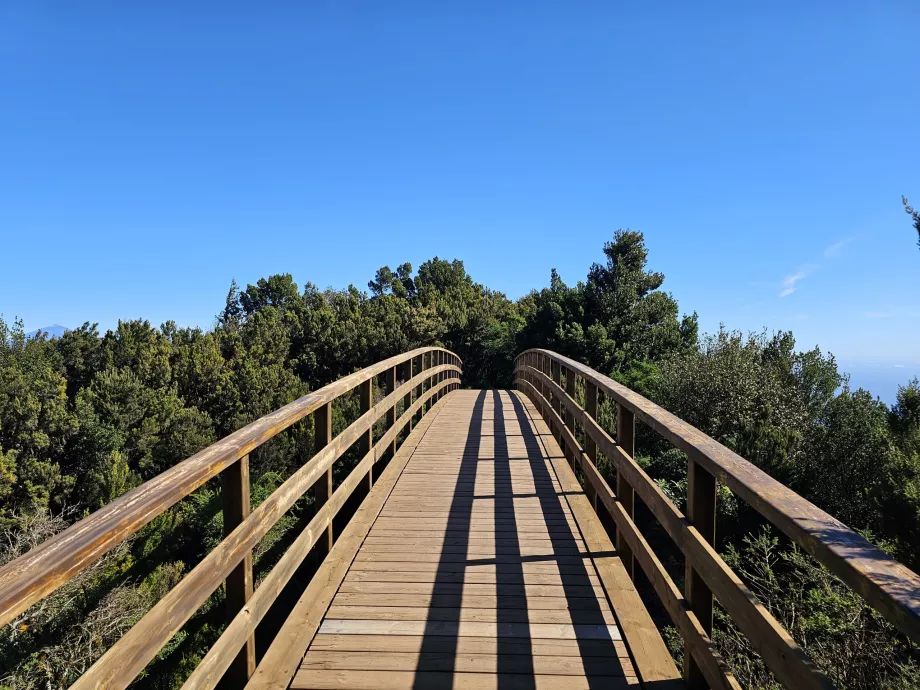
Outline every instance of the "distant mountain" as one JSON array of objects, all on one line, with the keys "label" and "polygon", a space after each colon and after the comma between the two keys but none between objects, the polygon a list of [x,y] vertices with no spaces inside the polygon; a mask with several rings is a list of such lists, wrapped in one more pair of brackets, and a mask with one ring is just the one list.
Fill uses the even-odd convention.
[{"label": "distant mountain", "polygon": [[26,334],[26,338],[32,338],[36,336],[41,332],[48,334],[49,338],[61,337],[70,328],[56,324],[44,327],[43,327]]}]

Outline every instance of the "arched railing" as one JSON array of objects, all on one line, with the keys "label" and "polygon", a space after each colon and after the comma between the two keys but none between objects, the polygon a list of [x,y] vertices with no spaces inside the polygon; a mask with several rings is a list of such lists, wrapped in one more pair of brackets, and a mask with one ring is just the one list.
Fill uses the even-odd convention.
[{"label": "arched railing", "polygon": [[[213,688],[226,674],[232,685],[242,687],[255,669],[254,630],[315,544],[327,552],[333,545],[332,519],[362,481],[373,485],[375,464],[390,453],[395,455],[399,434],[418,414],[424,415],[442,397],[459,386],[462,362],[453,352],[430,346],[393,357],[350,375],[305,396],[235,432],[124,495],[0,569],[0,625],[4,625],[89,567],[98,559],[210,479],[222,475],[225,538],[72,685],[75,689],[127,687],[219,586],[226,582],[229,625],[185,684],[185,688]],[[258,506],[250,511],[248,453],[312,413],[315,427],[315,455]],[[314,516],[254,592],[251,551],[292,505],[314,486],[318,506]],[[336,398],[358,388],[362,415],[337,436],[332,437],[332,407]],[[364,456],[333,492],[332,469],[335,462],[356,442]],[[376,378],[384,378],[385,398],[375,403],[372,395]],[[374,424],[383,419],[388,429],[375,441],[373,437]]]},{"label": "arched railing", "polygon": [[[785,688],[828,688],[832,685],[790,635],[714,550],[717,482],[721,482],[845,582],[906,635],[920,643],[920,577],[841,523],[721,444],[631,390],[573,360],[547,350],[533,349],[518,355],[515,365],[515,385],[537,405],[573,467],[579,466],[585,477],[585,489],[597,510],[606,510],[616,527],[616,547],[629,572],[638,563],[685,642],[685,675],[691,687],[740,688],[711,642],[714,596]],[[636,418],[688,455],[687,515],[683,514],[633,459]],[[639,497],[684,555],[686,566],[685,589],[681,592],[633,521],[635,497]],[[600,395],[608,396],[617,406],[617,427],[614,439],[596,422]],[[615,491],[609,486],[596,467],[598,450],[608,458],[617,471]],[[578,427],[583,432],[584,448],[576,438]],[[583,395],[584,407],[575,401]]]}]

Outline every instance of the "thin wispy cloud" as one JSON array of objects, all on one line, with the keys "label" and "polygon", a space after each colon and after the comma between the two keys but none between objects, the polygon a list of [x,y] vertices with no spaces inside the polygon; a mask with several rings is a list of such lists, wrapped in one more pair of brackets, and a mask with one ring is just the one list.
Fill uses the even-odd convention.
[{"label": "thin wispy cloud", "polygon": [[893,316],[893,312],[885,312],[872,311],[868,312],[865,312],[864,315],[867,318],[889,318]]},{"label": "thin wispy cloud", "polygon": [[807,277],[808,273],[803,270],[801,270],[784,278],[782,282],[782,290],[779,294],[780,297],[785,297],[791,295],[796,291],[798,282]]},{"label": "thin wispy cloud", "polygon": [[825,248],[824,253],[824,257],[833,257],[838,255],[843,248],[856,238],[846,238],[832,244]]}]

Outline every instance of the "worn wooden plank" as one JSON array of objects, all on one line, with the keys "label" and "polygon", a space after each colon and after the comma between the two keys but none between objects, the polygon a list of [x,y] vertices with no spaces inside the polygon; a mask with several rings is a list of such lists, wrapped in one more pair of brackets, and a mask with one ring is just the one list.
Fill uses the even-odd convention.
[{"label": "worn wooden plank", "polygon": [[348,652],[316,650],[312,648],[301,666],[301,670],[343,670],[443,672],[466,673],[512,673],[546,675],[617,677],[629,675],[621,664],[613,663],[610,658],[598,657],[583,659],[579,657],[550,654],[513,655],[479,654],[444,652],[403,653],[392,651],[385,653],[361,651]]},{"label": "worn wooden plank", "polygon": [[402,635],[413,635],[463,637],[580,640],[605,640],[610,641],[623,640],[616,625],[602,624],[589,624],[517,622],[499,623],[492,621],[461,621],[362,619],[339,619],[325,618],[320,629],[321,634]]},{"label": "worn wooden plank", "polygon": [[564,690],[589,690],[601,686],[612,690],[633,687],[638,683],[632,678],[623,678],[521,674],[462,673],[398,671],[305,670],[298,673],[291,688],[295,690],[306,688],[317,690],[348,688],[359,690],[440,690],[447,688],[458,690]]},{"label": "worn wooden plank", "polygon": [[515,654],[544,656],[548,655],[605,659],[614,658],[629,659],[628,651],[623,641],[555,639],[503,639],[500,643],[498,637],[460,637],[455,640],[440,638],[427,639],[422,635],[353,635],[319,634],[314,637],[309,650],[334,651],[352,651],[419,654],[423,649],[434,652],[454,651],[458,654],[509,655]]}]

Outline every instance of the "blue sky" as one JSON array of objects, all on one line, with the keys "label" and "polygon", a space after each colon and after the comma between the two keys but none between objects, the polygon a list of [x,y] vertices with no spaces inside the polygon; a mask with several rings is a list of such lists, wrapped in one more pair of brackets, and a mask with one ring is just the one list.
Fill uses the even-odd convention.
[{"label": "blue sky", "polygon": [[377,267],[433,257],[462,258],[474,278],[515,298],[547,283],[552,266],[570,283],[582,279],[618,226],[644,231],[653,266],[686,311],[698,311],[703,328],[792,329],[803,348],[818,344],[844,358],[920,362],[920,253],[899,195],[920,201],[920,55],[915,48],[920,6],[916,2],[738,3],[331,3],[126,3],[0,2],[0,314],[23,317],[27,327],[97,321],[104,329],[127,317],[210,326],[233,276],[242,284],[279,271],[322,286],[365,285]]}]

